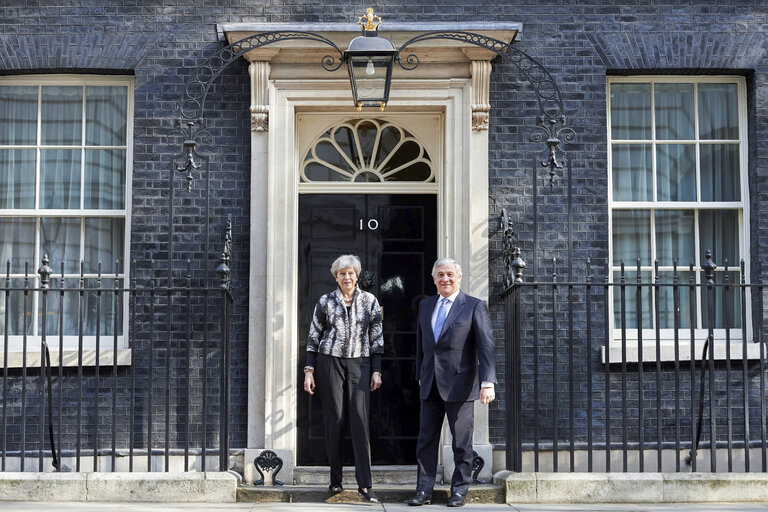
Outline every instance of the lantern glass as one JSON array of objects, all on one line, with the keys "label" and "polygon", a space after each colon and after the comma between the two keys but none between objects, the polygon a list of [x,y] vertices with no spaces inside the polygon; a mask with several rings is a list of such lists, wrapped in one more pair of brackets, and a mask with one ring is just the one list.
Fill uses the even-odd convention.
[{"label": "lantern glass", "polygon": [[365,107],[377,107],[388,100],[389,88],[393,59],[392,55],[356,55],[348,58],[351,83],[356,104]]}]

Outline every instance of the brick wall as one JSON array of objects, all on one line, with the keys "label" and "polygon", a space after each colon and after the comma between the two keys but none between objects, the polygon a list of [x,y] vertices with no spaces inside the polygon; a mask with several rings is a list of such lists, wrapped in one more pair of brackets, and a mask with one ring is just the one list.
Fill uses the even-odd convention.
[{"label": "brick wall", "polygon": [[[768,243],[765,201],[768,150],[767,37],[768,7],[763,0],[695,2],[663,1],[558,1],[419,0],[374,6],[386,20],[424,23],[426,30],[430,22],[512,21],[524,24],[519,47],[540,61],[554,75],[561,89],[569,124],[577,132],[577,140],[567,148],[568,164],[549,188],[546,170],[538,165],[543,147],[527,141],[536,128],[533,94],[512,63],[496,61],[491,87],[490,170],[492,297],[500,292],[500,238],[495,220],[503,207],[512,213],[530,276],[552,273],[552,258],[557,258],[560,275],[581,273],[587,256],[598,262],[607,258],[606,73],[739,73],[748,76],[749,104],[752,263],[754,272],[768,257],[762,249]],[[165,140],[176,116],[174,109],[190,72],[223,44],[216,39],[215,24],[231,22],[354,22],[367,5],[354,2],[211,0],[102,1],[6,0],[0,8],[0,69],[3,73],[54,72],[134,73],[136,78],[131,253],[136,261],[167,260],[168,184],[169,162],[180,149]],[[219,244],[218,231],[227,213],[234,213],[233,279],[237,301],[233,321],[233,446],[244,446],[246,437],[248,272],[249,90],[246,63],[241,60],[226,69],[211,91],[206,118],[213,137],[203,151],[210,157],[212,244]],[[197,177],[191,195],[177,191],[174,221],[176,228],[174,265],[181,269],[186,258],[201,262],[204,181]],[[491,408],[491,440],[503,443],[504,394]],[[490,300],[497,335],[499,361],[503,361],[503,314],[498,300]],[[534,186],[538,206],[534,212]]]}]

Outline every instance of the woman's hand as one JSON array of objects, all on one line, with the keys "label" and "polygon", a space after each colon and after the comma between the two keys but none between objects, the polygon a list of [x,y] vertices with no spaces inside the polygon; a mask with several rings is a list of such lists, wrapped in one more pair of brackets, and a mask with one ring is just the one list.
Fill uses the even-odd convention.
[{"label": "woman's hand", "polygon": [[315,383],[314,377],[312,372],[305,372],[304,386],[304,390],[310,394],[310,395],[314,395]]},{"label": "woman's hand", "polygon": [[[371,378],[370,391],[374,391],[381,387],[382,383],[381,373],[377,371],[372,373]],[[305,386],[306,388],[306,383]]]}]

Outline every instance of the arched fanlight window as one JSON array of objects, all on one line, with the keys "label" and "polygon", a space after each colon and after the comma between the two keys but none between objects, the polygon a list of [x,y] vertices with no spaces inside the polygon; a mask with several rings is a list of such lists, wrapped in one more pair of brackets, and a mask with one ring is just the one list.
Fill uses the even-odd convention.
[{"label": "arched fanlight window", "polygon": [[301,170],[301,182],[349,182],[364,183],[387,182],[435,182],[435,173],[432,162],[424,146],[408,131],[388,121],[372,119],[347,121],[333,126],[313,142],[304,159]]}]

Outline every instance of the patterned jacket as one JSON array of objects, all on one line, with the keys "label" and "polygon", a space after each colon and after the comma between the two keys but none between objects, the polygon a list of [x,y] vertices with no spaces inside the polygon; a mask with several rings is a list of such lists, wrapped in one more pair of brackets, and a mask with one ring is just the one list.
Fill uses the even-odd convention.
[{"label": "patterned jacket", "polygon": [[374,295],[356,288],[349,313],[343,304],[343,295],[339,289],[324,295],[319,299],[315,308],[307,342],[307,351],[343,358],[369,357],[374,354],[383,354],[382,318],[380,305]]}]

